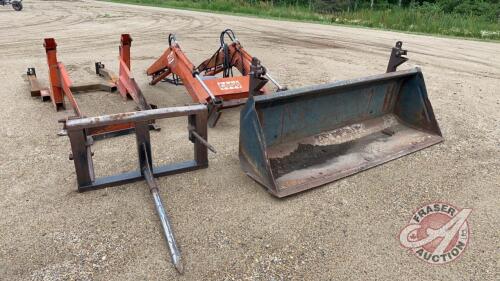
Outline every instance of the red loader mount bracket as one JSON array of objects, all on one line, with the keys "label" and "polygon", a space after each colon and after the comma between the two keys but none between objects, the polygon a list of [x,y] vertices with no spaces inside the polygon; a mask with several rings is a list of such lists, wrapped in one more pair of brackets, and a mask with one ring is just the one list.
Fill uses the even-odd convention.
[{"label": "red loader mount bracket", "polygon": [[104,65],[100,62],[95,62],[96,74],[115,83],[119,92],[124,99],[131,98],[138,106],[139,110],[146,110],[156,108],[155,105],[148,104],[134,78],[131,73],[131,59],[130,50],[132,39],[129,34],[121,34],[121,43],[119,49],[119,75],[118,77],[112,72],[106,69]]},{"label": "red loader mount bracket", "polygon": [[[47,62],[49,69],[49,77],[50,89],[43,86],[37,78],[35,68],[28,68],[27,73],[28,80],[31,87],[30,91],[32,96],[40,96],[43,101],[51,101],[57,112],[61,109],[65,109],[64,97],[66,97],[74,111],[75,115],[67,118],[70,119],[81,118],[85,117],[76,100],[73,94],[92,91],[102,91],[113,92],[118,88],[123,97],[130,96],[137,103],[140,110],[145,110],[153,108],[146,101],[130,72],[130,48],[131,38],[126,33],[122,37],[122,44],[120,47],[120,78],[115,80],[115,76],[111,71],[104,69],[104,65],[97,63],[95,65],[101,67],[97,73],[106,73],[107,75],[102,75],[109,81],[101,83],[74,85],[64,64],[57,59],[57,45],[55,39],[51,38],[44,39],[44,45],[46,52]],[[112,125],[96,129],[92,129],[87,133],[94,138],[97,139],[126,134],[133,130],[133,124],[122,124],[118,125]],[[66,125],[60,135],[66,135]],[[157,129],[151,124],[151,129]],[[67,119],[60,122],[66,123]]]},{"label": "red loader mount bracket", "polygon": [[[208,122],[210,127],[214,127],[221,115],[220,109],[228,108],[241,105],[245,103],[249,93],[249,74],[252,57],[241,45],[235,36],[233,30],[227,29],[221,33],[220,37],[221,45],[212,57],[206,60],[197,67],[189,60],[182,50],[174,34],[169,34],[169,47],[147,70],[147,74],[152,77],[151,85],[153,85],[161,81],[166,81],[177,85],[182,83],[186,88],[188,93],[195,102],[207,104],[209,109],[209,118]],[[232,67],[236,67],[242,76],[233,76]],[[277,86],[279,91],[284,88],[271,78],[269,79]],[[226,34],[232,42],[228,45],[224,40]],[[263,84],[258,93],[265,94]],[[223,77],[216,77],[215,74],[223,73]],[[171,75],[173,78],[166,78]]]}]

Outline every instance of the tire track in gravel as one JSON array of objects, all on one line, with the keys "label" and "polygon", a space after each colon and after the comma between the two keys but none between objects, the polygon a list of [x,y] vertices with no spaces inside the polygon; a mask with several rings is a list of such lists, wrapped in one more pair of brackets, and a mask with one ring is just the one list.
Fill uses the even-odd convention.
[{"label": "tire track in gravel", "polygon": [[[14,25],[11,30],[16,30],[16,32],[25,31],[22,29],[27,29],[26,31],[46,30],[48,26],[58,27],[54,30],[65,30],[65,26],[66,27],[82,23],[87,21],[91,21],[93,19],[85,19],[82,14],[76,14],[72,13],[70,9],[63,5],[51,5],[55,2],[43,3],[42,5],[36,4],[37,8],[41,5],[40,9],[36,9],[35,15],[30,17],[37,19],[44,19],[48,18],[51,20],[36,21],[24,20],[21,22],[29,22],[26,24]],[[56,13],[54,18],[54,10]],[[60,24],[64,24],[62,28]],[[45,12],[50,11],[52,12]]]},{"label": "tire track in gravel", "polygon": [[[290,28],[274,28],[272,30],[261,31],[256,28],[249,28],[244,28],[262,34],[258,37],[264,42],[274,42],[269,45],[276,43],[280,45],[285,44],[297,47],[316,49],[346,48],[364,54],[369,53],[378,54],[388,54],[388,50],[394,45],[388,43],[372,42],[353,40],[347,40],[343,38],[322,35],[300,34],[294,34],[294,37],[286,35],[292,33]],[[451,54],[448,52],[443,53],[440,48],[427,45],[422,45],[410,51],[409,57],[413,54],[423,55],[427,64],[432,64],[432,57],[438,56],[441,58],[449,60],[449,65],[435,64],[433,65],[437,67],[441,67],[460,72],[467,71],[462,68],[449,66],[456,62],[469,62],[490,68],[496,68],[496,64],[485,60],[479,56],[471,56],[468,52],[467,54],[458,52]]]},{"label": "tire track in gravel", "polygon": [[[143,10],[134,11],[126,10],[120,7],[114,7],[103,12],[101,6],[89,5],[84,0],[71,3],[76,7],[69,8],[56,2],[49,1],[35,4],[40,8],[34,15],[30,15],[27,19],[31,24],[14,26],[15,33],[33,33],[37,30],[46,30],[45,34],[63,34],[53,36],[59,41],[64,41],[64,50],[68,52],[78,50],[85,46],[90,46],[94,49],[109,48],[110,45],[116,45],[117,39],[116,33],[129,33],[142,43],[158,42],[158,35],[166,38],[161,40],[165,42],[169,32],[180,31],[184,34],[212,27],[220,23],[220,20],[214,17],[206,17],[199,19],[189,16],[172,16],[166,11],[161,13]],[[20,48],[30,51],[40,50],[42,41],[39,37],[20,40],[8,41],[0,39],[0,46],[9,46],[10,50]],[[88,23],[99,24],[103,27],[91,35],[79,36],[62,32],[71,29],[77,30]],[[117,29],[105,27],[121,21],[125,22]],[[3,53],[6,57],[20,55],[17,51]],[[83,13],[73,14],[71,10],[85,8]],[[33,21],[33,18],[53,18],[50,20]],[[175,30],[167,30],[163,27],[175,27]],[[8,33],[6,37],[15,37],[13,33]]]}]

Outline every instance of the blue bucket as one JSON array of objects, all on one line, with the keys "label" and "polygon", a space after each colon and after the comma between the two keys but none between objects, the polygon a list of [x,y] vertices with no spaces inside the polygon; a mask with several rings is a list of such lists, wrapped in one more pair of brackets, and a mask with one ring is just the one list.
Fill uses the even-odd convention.
[{"label": "blue bucket", "polygon": [[428,98],[423,76],[419,68],[414,69],[302,88],[249,98],[241,112],[239,154],[241,165],[246,174],[264,186],[275,196],[282,197],[322,185],[370,168],[444,141]]}]

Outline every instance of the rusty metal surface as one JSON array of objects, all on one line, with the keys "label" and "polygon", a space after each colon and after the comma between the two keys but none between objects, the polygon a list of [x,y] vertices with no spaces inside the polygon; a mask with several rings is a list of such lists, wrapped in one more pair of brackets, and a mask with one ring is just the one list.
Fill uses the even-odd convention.
[{"label": "rusty metal surface", "polygon": [[291,194],[298,191],[323,184],[352,174],[419,150],[442,141],[441,136],[418,130],[404,125],[394,114],[388,114],[381,117],[360,122],[316,135],[297,141],[281,144],[267,149],[271,170],[275,178],[276,183],[282,194]]},{"label": "rusty metal surface", "polygon": [[36,72],[35,68],[28,68],[27,73],[27,77],[28,81],[30,84],[30,92],[32,97],[41,97],[42,101],[45,101],[50,100],[50,91],[48,87],[42,86],[41,82],[37,79]]},{"label": "rusty metal surface", "polygon": [[100,62],[95,62],[95,68],[96,74],[113,84],[116,84],[117,80],[118,82],[118,77],[115,73],[110,70],[106,68],[104,64]]},{"label": "rusty metal surface", "polygon": [[396,71],[398,66],[399,66],[405,62],[408,61],[408,57],[403,57],[407,55],[407,50],[403,50],[402,48],[402,44],[404,44],[400,41],[398,41],[392,49],[387,68],[386,72],[392,72]]},{"label": "rusty metal surface", "polygon": [[[207,140],[207,107],[203,105],[155,109],[88,118],[69,119],[66,125],[72,149],[72,159],[74,163],[78,186],[78,190],[82,192],[95,189],[123,184],[140,180],[145,180],[151,191],[167,243],[172,262],[178,271],[182,274],[183,270],[180,251],[177,246],[169,219],[165,211],[160,197],[157,183],[154,177],[164,176],[208,167],[207,147],[213,149]],[[139,166],[137,170],[101,178],[95,178],[93,159],[94,154],[91,150],[92,141],[88,134],[92,130],[110,126],[121,126],[128,127],[133,126],[136,138],[138,162]],[[189,135],[188,141],[194,143],[193,160],[176,163],[155,167],[152,159],[150,131],[149,127],[151,122],[157,119],[187,116]]]},{"label": "rusty metal surface", "polygon": [[280,92],[250,98],[241,113],[240,128],[240,160],[243,170],[251,177],[266,187],[275,196],[282,197],[315,187],[378,165],[443,141],[442,136],[427,95],[424,79],[419,68],[407,70]]},{"label": "rusty metal surface", "polygon": [[107,82],[102,82],[100,83],[93,83],[85,84],[73,85],[69,88],[73,93],[74,94],[97,91],[113,92],[117,89],[115,85],[111,83]]},{"label": "rusty metal surface", "polygon": [[88,129],[103,126],[119,124],[137,122],[149,121],[157,119],[176,117],[194,114],[200,114],[207,110],[207,106],[199,104],[201,105],[195,105],[163,108],[140,111],[122,113],[77,119],[71,119],[66,122],[67,129],[68,131],[77,130],[84,128]]},{"label": "rusty metal surface", "polygon": [[[160,220],[163,230],[164,236],[166,240],[172,262],[179,273],[183,274],[183,267],[181,255],[175,238],[169,217],[166,212],[161,198],[158,183],[154,177],[149,158],[145,157],[144,161],[141,164],[142,168],[142,172],[147,183],[154,200],[156,210]],[[143,151],[141,152],[147,156],[146,147],[144,144],[142,147]]]}]

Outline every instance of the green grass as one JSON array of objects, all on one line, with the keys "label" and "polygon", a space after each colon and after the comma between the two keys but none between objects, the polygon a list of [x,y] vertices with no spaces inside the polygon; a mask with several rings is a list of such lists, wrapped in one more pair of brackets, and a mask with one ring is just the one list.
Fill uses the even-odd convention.
[{"label": "green grass", "polygon": [[163,0],[106,0],[112,2],[174,8],[243,14],[269,18],[316,22],[327,24],[342,24],[362,26],[366,27],[411,32],[492,40],[500,40],[500,21],[493,22],[483,17],[471,15],[449,14],[441,12],[437,12],[406,8],[407,9],[396,8],[380,10],[362,9],[348,12],[321,13],[310,11],[307,7],[297,6],[272,6],[267,2],[257,1],[251,4],[245,1],[233,0],[200,0],[196,1],[176,0],[171,1]]}]

